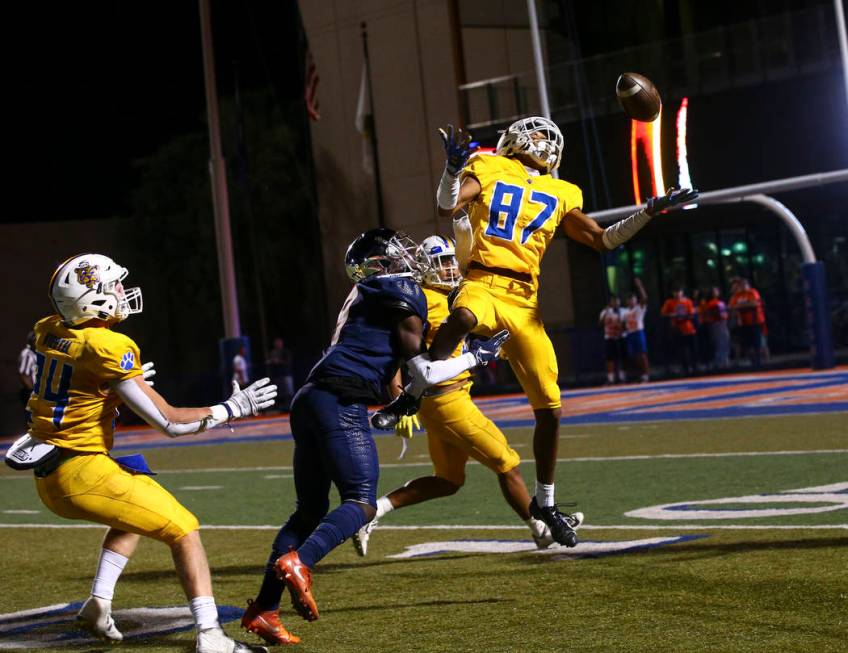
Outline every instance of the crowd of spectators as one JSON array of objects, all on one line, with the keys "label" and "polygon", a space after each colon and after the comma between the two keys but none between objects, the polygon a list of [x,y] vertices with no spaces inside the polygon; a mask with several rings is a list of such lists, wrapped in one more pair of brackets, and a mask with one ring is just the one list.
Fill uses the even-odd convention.
[{"label": "crowd of spectators", "polygon": [[[759,292],[744,277],[732,280],[729,300],[725,302],[718,287],[694,291],[690,299],[681,285],[673,287],[670,295],[661,305],[660,316],[665,321],[662,342],[665,347],[664,358],[680,373],[687,375],[705,371],[729,370],[732,361],[737,365],[746,365],[758,370],[768,359],[769,354],[764,304]],[[618,296],[611,296],[607,305],[600,313],[599,322],[604,334],[606,374],[606,384],[624,383],[630,369],[641,382],[648,382],[650,373],[644,323],[648,297],[640,280],[635,279],[636,291],[627,297],[625,306],[621,306]]]}]

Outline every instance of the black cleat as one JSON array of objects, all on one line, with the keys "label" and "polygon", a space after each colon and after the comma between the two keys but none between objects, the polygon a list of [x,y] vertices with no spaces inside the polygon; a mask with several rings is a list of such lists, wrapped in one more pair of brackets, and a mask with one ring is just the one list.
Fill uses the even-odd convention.
[{"label": "black cleat", "polygon": [[556,506],[540,507],[533,496],[529,508],[531,516],[542,521],[549,527],[551,535],[554,541],[569,548],[575,547],[578,542],[577,535],[575,531],[583,521],[581,513],[570,514],[561,512]]}]

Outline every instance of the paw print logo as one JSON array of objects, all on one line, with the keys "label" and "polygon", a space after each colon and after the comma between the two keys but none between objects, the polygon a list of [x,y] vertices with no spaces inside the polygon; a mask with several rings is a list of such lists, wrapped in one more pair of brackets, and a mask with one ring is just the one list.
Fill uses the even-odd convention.
[{"label": "paw print logo", "polygon": [[131,351],[127,351],[123,356],[120,362],[120,366],[123,370],[127,371],[133,368],[135,360],[134,355]]}]

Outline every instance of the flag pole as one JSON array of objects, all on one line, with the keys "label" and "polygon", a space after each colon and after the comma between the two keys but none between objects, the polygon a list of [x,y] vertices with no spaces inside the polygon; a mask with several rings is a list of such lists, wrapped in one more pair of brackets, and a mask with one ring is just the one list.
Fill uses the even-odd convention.
[{"label": "flag pole", "polygon": [[371,71],[368,47],[367,27],[365,22],[361,22],[361,31],[368,90],[368,98],[371,111],[369,116],[365,119],[371,124],[368,124],[369,139],[371,144],[374,167],[375,188],[377,199],[378,224],[381,228],[386,226],[382,190],[378,146],[376,132],[376,125],[375,112],[371,79]]},{"label": "flag pole", "polygon": [[235,276],[225,162],[221,145],[219,113],[215,72],[210,9],[209,0],[199,0],[200,12],[204,76],[210,146],[209,170],[211,179],[214,219],[218,259],[219,277],[222,300],[225,334],[226,338],[239,338],[241,334]]}]

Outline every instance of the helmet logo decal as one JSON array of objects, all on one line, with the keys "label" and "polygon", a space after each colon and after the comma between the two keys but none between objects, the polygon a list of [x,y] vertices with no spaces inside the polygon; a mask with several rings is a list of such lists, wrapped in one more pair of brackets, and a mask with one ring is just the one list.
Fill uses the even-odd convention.
[{"label": "helmet logo decal", "polygon": [[96,265],[92,266],[86,261],[81,261],[78,267],[74,269],[79,283],[90,289],[94,288],[96,284],[100,282],[99,266]]},{"label": "helmet logo decal", "polygon": [[126,371],[132,370],[135,360],[134,355],[131,351],[127,351],[123,356],[120,362],[120,368]]}]

